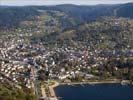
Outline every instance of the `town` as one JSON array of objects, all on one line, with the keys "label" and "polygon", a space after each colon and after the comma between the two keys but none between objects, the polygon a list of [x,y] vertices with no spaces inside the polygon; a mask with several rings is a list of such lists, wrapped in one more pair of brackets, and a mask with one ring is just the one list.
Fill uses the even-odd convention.
[{"label": "town", "polygon": [[[102,18],[96,22],[88,23],[83,24],[76,27],[69,28],[67,24],[63,28],[60,21],[65,20],[64,18],[69,17],[61,12],[49,11],[45,11],[39,10],[39,12],[43,12],[43,15],[37,17],[30,21],[25,21],[21,23],[21,27],[14,29],[1,31],[2,35],[0,37],[0,83],[5,84],[18,89],[29,89],[36,95],[41,99],[48,99],[55,100],[52,85],[57,82],[61,84],[62,83],[82,82],[99,81],[120,81],[127,80],[131,84],[133,84],[133,49],[132,40],[133,42],[133,20],[124,18],[116,18],[108,17]],[[50,12],[51,16],[46,14]],[[5,34],[9,32],[11,34]],[[29,100],[34,100],[32,99],[26,99]],[[72,19],[68,20],[71,21]]]}]

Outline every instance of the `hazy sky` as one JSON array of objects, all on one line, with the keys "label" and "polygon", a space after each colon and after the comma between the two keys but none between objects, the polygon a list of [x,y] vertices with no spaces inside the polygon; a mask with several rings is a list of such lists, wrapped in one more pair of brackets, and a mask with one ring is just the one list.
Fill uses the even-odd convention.
[{"label": "hazy sky", "polygon": [[50,5],[65,4],[72,4],[85,5],[89,5],[104,4],[111,4],[122,3],[133,2],[133,0],[0,0],[0,4],[3,5],[15,5],[19,6],[28,5]]}]

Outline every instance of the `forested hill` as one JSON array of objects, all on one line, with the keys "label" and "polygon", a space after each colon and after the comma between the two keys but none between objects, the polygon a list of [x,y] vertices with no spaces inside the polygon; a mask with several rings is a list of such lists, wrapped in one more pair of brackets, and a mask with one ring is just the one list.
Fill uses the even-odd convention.
[{"label": "forested hill", "polygon": [[81,23],[93,21],[100,17],[107,16],[124,17],[129,18],[133,18],[133,3],[127,3],[129,4],[125,4],[109,5],[103,5],[87,6],[69,5],[65,4],[67,5],[48,6],[29,6],[17,7],[1,6],[0,9],[0,28],[7,28],[16,27],[20,22],[25,20],[29,20],[42,13],[41,10],[48,10],[61,11],[65,13],[69,16],[73,17],[73,18],[78,20],[78,23]]}]

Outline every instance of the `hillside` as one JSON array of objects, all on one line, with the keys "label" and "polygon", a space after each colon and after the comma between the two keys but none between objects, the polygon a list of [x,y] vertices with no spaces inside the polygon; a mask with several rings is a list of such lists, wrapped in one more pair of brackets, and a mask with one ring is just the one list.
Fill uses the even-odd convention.
[{"label": "hillside", "polygon": [[133,3],[127,3],[129,4],[109,5],[104,5],[88,6],[84,6],[70,5],[66,5],[48,6],[36,6],[18,7],[3,7],[5,6],[0,7],[0,27],[4,28],[7,27],[9,28],[13,27],[17,27],[21,21],[28,20],[29,20],[34,17],[41,14],[43,12],[38,12],[38,10],[48,10],[61,11],[77,20],[78,24],[86,22],[94,21],[98,18],[105,16],[114,16],[118,17],[133,18],[132,7],[133,9]]},{"label": "hillside", "polygon": [[105,80],[129,80],[128,84],[133,84],[133,10],[133,3],[127,3],[129,4],[106,5],[87,6],[69,5],[45,6],[27,6],[17,7],[1,6],[0,9],[0,100],[38,100],[38,98],[53,98],[50,91],[50,85],[53,85],[53,80],[60,83],[69,82],[79,82],[98,81],[105,82]]}]

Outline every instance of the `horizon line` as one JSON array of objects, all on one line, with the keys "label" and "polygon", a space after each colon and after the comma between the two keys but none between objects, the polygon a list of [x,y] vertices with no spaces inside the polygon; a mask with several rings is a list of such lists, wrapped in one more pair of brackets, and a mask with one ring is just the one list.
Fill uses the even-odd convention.
[{"label": "horizon line", "polygon": [[62,2],[64,1],[60,2],[47,2],[49,1],[43,2],[38,1],[34,2],[28,2],[30,1],[17,2],[19,1],[15,2],[3,2],[0,0],[0,6],[49,6],[64,5],[68,4],[71,5],[82,5],[87,6],[102,5],[109,5],[122,4],[133,3],[133,1],[118,2],[92,2],[94,1],[90,2],[79,2],[81,1],[73,2]]},{"label": "horizon line", "polygon": [[33,4],[25,5],[10,5],[6,4],[8,5],[4,4],[0,4],[0,6],[7,6],[11,7],[12,6],[17,7],[21,6],[20,7],[33,6],[53,6],[66,5],[70,5],[83,6],[91,6],[104,5],[115,5],[124,4],[128,4],[133,3],[133,2],[128,2],[126,3],[114,3],[110,4],[112,3],[108,3],[94,4],[80,4],[68,3],[54,4],[35,4],[31,5]]}]

